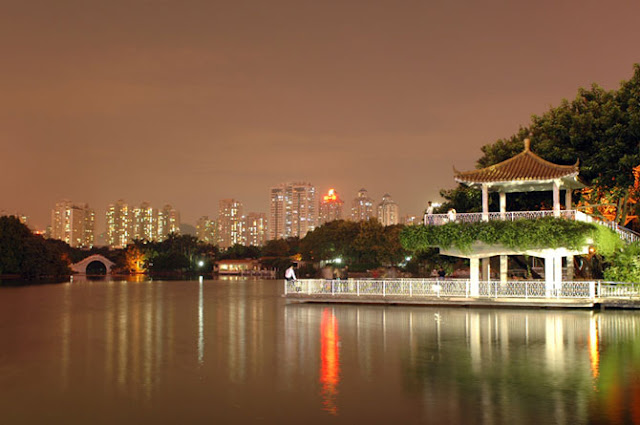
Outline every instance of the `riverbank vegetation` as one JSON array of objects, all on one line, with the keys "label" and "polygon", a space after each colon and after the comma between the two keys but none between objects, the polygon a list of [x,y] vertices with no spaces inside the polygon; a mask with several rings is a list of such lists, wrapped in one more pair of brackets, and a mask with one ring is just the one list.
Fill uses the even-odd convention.
[{"label": "riverbank vegetation", "polygon": [[0,275],[10,276],[33,280],[47,280],[68,277],[70,273],[69,266],[69,258],[65,248],[66,244],[60,241],[48,240],[39,235],[35,235],[14,216],[0,216]]}]

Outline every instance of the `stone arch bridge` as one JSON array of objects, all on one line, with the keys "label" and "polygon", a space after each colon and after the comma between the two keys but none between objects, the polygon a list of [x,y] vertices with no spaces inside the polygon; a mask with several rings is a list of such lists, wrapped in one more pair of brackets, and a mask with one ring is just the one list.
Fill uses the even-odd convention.
[{"label": "stone arch bridge", "polygon": [[103,256],[99,254],[94,254],[70,266],[73,272],[80,274],[86,274],[86,270],[89,265],[95,262],[101,263],[105,266],[107,274],[111,274],[111,270],[115,263]]}]

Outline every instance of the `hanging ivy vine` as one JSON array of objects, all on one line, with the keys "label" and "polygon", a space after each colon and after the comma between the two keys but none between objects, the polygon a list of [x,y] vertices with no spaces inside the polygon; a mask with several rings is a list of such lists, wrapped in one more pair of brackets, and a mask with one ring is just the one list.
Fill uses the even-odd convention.
[{"label": "hanging ivy vine", "polygon": [[474,223],[458,223],[454,222],[439,226],[406,226],[400,234],[401,243],[405,249],[413,251],[422,251],[428,248],[439,247],[445,249],[454,247],[465,253],[470,253],[472,244],[477,241],[491,245],[500,245],[517,250],[524,250],[546,248],[559,248],[578,249],[590,244],[601,245],[608,250],[617,250],[622,244],[616,233],[604,227],[592,224],[549,217],[535,220],[524,219],[513,221],[493,221]]}]

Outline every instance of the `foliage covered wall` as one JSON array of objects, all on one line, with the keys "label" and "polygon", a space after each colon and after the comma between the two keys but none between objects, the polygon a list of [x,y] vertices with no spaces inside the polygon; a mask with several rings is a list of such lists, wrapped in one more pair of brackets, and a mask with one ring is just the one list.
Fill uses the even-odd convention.
[{"label": "foliage covered wall", "polygon": [[[610,244],[610,239],[603,236],[614,232],[607,229],[599,230],[601,226],[580,222],[549,217],[537,220],[493,221],[474,223],[459,223],[453,222],[440,226],[406,226],[400,234],[400,240],[404,248],[411,251],[423,251],[433,247],[447,248],[454,247],[465,253],[469,253],[473,243],[477,241],[492,245],[501,245],[514,249],[522,250],[542,248],[562,248],[577,249],[590,244],[590,240],[597,244],[599,240],[605,240]],[[619,239],[614,233],[613,238]]]}]

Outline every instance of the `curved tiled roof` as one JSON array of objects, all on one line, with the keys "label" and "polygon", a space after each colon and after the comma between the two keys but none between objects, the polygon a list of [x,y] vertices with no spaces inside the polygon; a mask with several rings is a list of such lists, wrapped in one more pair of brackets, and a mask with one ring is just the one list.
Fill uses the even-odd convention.
[{"label": "curved tiled roof", "polygon": [[511,158],[497,164],[481,169],[460,172],[454,169],[454,177],[457,182],[472,185],[472,184],[514,182],[540,182],[571,177],[576,178],[579,172],[577,161],[575,165],[558,165],[545,160],[530,151],[528,138],[525,142],[525,147],[524,151]]}]

